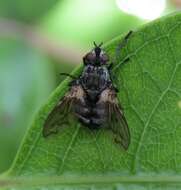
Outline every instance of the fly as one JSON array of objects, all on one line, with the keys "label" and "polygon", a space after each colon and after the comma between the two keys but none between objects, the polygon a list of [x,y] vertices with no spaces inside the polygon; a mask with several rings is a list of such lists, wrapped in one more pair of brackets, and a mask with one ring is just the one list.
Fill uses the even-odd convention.
[{"label": "fly", "polygon": [[[84,65],[83,72],[77,77],[64,73],[63,74],[69,76],[74,79],[70,83],[70,89],[65,95],[58,103],[49,114],[44,124],[43,131],[43,136],[46,137],[53,133],[57,133],[58,129],[64,126],[67,126],[67,119],[70,114],[75,116],[82,125],[89,128],[91,130],[97,130],[101,128],[106,128],[111,130],[115,136],[115,141],[120,144],[126,150],[128,149],[130,142],[130,134],[127,122],[123,112],[123,110],[117,98],[117,94],[118,90],[113,84],[111,77],[111,71],[113,64],[109,62],[109,56],[105,53],[101,47],[102,43],[98,45],[94,42],[94,46],[93,50],[88,53],[83,57],[83,61]],[[120,45],[120,49],[124,46],[132,32],[131,30],[125,37],[123,41]]]}]

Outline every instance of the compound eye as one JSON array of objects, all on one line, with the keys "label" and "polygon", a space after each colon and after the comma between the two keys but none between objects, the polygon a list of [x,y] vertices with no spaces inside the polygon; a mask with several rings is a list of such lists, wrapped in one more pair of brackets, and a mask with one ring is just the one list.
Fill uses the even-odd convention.
[{"label": "compound eye", "polygon": [[102,54],[101,59],[101,61],[105,63],[105,62],[109,61],[109,59],[108,55],[104,54]]},{"label": "compound eye", "polygon": [[91,52],[86,55],[86,59],[91,62],[95,60],[95,53]]}]

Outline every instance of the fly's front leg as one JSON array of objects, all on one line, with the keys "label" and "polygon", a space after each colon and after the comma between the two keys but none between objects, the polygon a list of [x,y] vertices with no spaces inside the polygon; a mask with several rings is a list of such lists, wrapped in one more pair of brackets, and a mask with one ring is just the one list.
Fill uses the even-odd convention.
[{"label": "fly's front leg", "polygon": [[[115,54],[116,54],[116,59],[118,60],[120,52],[123,47],[125,47],[126,43],[127,45],[128,40],[132,34],[133,32],[134,31],[129,31],[125,37],[124,38],[122,42],[117,46]],[[125,59],[124,59],[121,64],[122,66],[125,62],[126,63],[130,60],[129,57]]]},{"label": "fly's front leg", "polygon": [[79,77],[74,76],[68,73],[60,73],[60,75],[68,76],[69,77],[73,79],[69,84],[69,86],[78,85],[80,84],[80,80]]},{"label": "fly's front leg", "polygon": [[[125,37],[124,37],[123,41],[121,41],[120,45],[119,43],[116,49],[116,57],[118,57],[119,53],[123,47],[127,44],[128,40],[132,34],[133,32],[134,31],[129,31]],[[111,69],[113,64],[112,62],[110,65],[109,63],[108,69]],[[127,58],[123,61],[125,62],[129,61],[129,58]]]},{"label": "fly's front leg", "polygon": [[119,44],[118,49],[119,51],[126,45],[128,40],[132,34],[133,32],[134,31],[129,31],[125,37],[124,37],[123,41]]},{"label": "fly's front leg", "polygon": [[[126,45],[128,40],[132,34],[133,32],[134,31],[129,31],[127,35],[125,36],[123,40],[118,46],[116,50],[116,57],[118,57],[120,50]],[[120,92],[119,91],[116,85],[113,85],[114,78],[116,81],[115,71],[114,73],[110,72],[113,70],[113,63],[110,63],[107,68],[109,72],[110,76],[110,79],[112,83],[112,87],[114,88],[116,92]],[[127,58],[122,61],[121,65],[122,65],[128,62],[130,59],[128,56]],[[115,65],[114,69],[116,72],[116,67],[120,66],[120,64],[116,64],[118,65]]]},{"label": "fly's front leg", "polygon": [[[123,40],[118,46],[116,52],[117,50],[116,55],[117,57],[117,55],[120,51],[127,43],[128,40],[133,32],[134,31],[129,31],[127,35],[125,36]],[[110,73],[113,67],[113,63],[110,63],[107,68]],[[125,59],[125,61],[124,59],[122,63],[125,63],[129,61],[130,60],[129,57]]]}]

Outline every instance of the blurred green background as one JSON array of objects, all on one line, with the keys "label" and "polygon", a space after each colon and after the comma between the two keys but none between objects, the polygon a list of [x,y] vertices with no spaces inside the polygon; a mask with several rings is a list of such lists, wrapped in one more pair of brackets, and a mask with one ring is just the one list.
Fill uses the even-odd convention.
[{"label": "blurred green background", "polygon": [[[0,173],[9,168],[15,156],[23,136],[34,115],[39,108],[46,100],[50,94],[63,79],[59,74],[61,72],[71,72],[81,61],[83,55],[92,48],[93,41],[100,42],[105,42],[110,40],[116,36],[134,29],[146,22],[150,20],[173,11],[180,8],[181,4],[181,0],[174,0],[170,1],[160,0],[161,3],[165,2],[165,6],[158,15],[146,19],[135,13],[131,14],[120,9],[120,1],[112,0],[43,0],[36,1],[31,0],[0,0],[0,90],[1,94],[0,99]],[[143,6],[143,0],[138,0],[137,12],[141,13],[147,10]],[[154,3],[160,1],[156,0]]]}]

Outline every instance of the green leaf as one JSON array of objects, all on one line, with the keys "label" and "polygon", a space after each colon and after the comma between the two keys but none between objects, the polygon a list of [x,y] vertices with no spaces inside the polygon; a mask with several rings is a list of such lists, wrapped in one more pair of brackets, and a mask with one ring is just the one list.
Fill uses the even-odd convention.
[{"label": "green leaf", "polygon": [[[115,62],[114,73],[116,76],[116,82],[120,90],[118,95],[124,110],[125,116],[127,119],[131,133],[131,144],[127,152],[115,144],[109,131],[101,130],[92,132],[76,123],[66,128],[56,135],[46,138],[42,138],[42,127],[45,119],[50,111],[67,90],[68,79],[61,84],[52,95],[47,103],[40,111],[37,115],[23,142],[18,154],[11,168],[0,182],[0,186],[9,187],[15,189],[181,189],[181,93],[181,14],[179,13],[155,21],[146,25],[134,32],[125,48],[119,53],[118,60],[115,56],[115,51],[123,37],[116,38],[105,46],[106,50]],[[127,57],[131,58],[128,64],[121,65],[122,61]],[[75,72],[80,74],[80,68]]]}]

